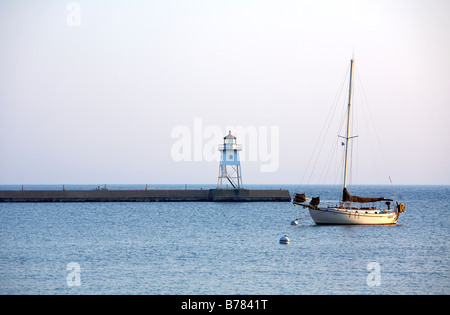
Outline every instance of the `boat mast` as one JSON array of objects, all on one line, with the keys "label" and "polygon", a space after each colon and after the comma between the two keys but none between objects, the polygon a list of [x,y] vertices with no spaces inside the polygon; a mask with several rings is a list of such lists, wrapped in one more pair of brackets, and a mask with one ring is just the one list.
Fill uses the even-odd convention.
[{"label": "boat mast", "polygon": [[350,124],[351,107],[352,97],[352,93],[353,73],[353,67],[354,59],[351,59],[350,70],[350,75],[349,94],[348,109],[347,124],[347,128],[345,140],[346,140],[345,148],[346,148],[345,156],[344,177],[344,190],[347,186],[348,168],[348,160],[349,142],[350,136],[349,138]]}]

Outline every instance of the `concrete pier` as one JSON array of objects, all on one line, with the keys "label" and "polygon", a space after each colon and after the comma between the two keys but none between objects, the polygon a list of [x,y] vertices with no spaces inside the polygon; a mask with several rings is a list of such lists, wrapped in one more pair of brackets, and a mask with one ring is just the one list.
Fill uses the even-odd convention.
[{"label": "concrete pier", "polygon": [[241,189],[231,190],[211,189],[209,190],[68,190],[64,191],[42,190],[16,191],[0,191],[0,202],[198,202],[202,201],[221,202],[288,202],[292,200],[288,190],[251,190]]}]

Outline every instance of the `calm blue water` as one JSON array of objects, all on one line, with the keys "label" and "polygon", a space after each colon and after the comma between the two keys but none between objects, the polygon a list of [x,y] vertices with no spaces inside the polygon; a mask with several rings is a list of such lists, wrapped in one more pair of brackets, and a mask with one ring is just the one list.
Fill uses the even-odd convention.
[{"label": "calm blue water", "polygon": [[[288,203],[22,203],[0,204],[0,294],[450,294],[449,235],[450,186],[400,186],[395,188],[399,199],[406,203],[406,212],[400,218],[397,226],[316,226],[305,211]],[[371,261],[380,264],[379,285],[369,286],[366,280],[372,271],[366,268]],[[79,286],[68,286],[67,279],[71,271],[66,268],[71,261],[79,264]],[[321,199],[332,198],[331,187],[321,185]],[[291,238],[291,245],[279,245],[279,238],[286,233]],[[145,185],[128,186],[110,185],[115,189],[144,189]],[[281,186],[292,193],[302,191],[298,186]],[[156,186],[162,189],[184,189],[184,185],[174,186]],[[297,226],[290,226],[290,220],[304,216]],[[66,189],[84,189],[89,186],[66,185]],[[25,186],[25,189],[50,189],[44,186]],[[22,189],[18,186],[2,186],[0,189]],[[361,192],[371,191],[373,187],[363,186]],[[188,185],[188,189],[196,189],[201,186]],[[266,186],[259,188],[280,188]]]}]

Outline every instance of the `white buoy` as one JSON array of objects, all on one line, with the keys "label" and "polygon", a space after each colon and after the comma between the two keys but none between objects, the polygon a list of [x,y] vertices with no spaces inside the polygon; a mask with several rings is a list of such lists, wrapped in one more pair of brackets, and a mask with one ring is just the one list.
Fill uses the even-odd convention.
[{"label": "white buoy", "polygon": [[280,244],[288,244],[290,243],[290,239],[289,238],[287,235],[285,235],[281,237],[280,240]]},{"label": "white buoy", "polygon": [[291,225],[298,225],[298,221],[297,220],[293,220],[292,222],[291,220]]}]

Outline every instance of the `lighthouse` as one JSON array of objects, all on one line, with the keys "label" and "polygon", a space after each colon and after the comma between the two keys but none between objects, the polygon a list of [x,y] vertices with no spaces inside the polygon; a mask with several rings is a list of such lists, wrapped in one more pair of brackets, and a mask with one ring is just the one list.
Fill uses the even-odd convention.
[{"label": "lighthouse", "polygon": [[238,152],[242,150],[242,145],[236,143],[236,137],[231,134],[230,130],[228,135],[224,137],[224,144],[219,145],[218,149],[221,153],[221,158],[219,168],[219,173],[218,180],[217,189],[226,189],[230,188],[235,189],[240,189],[242,186],[242,179],[240,163],[239,156]]}]

